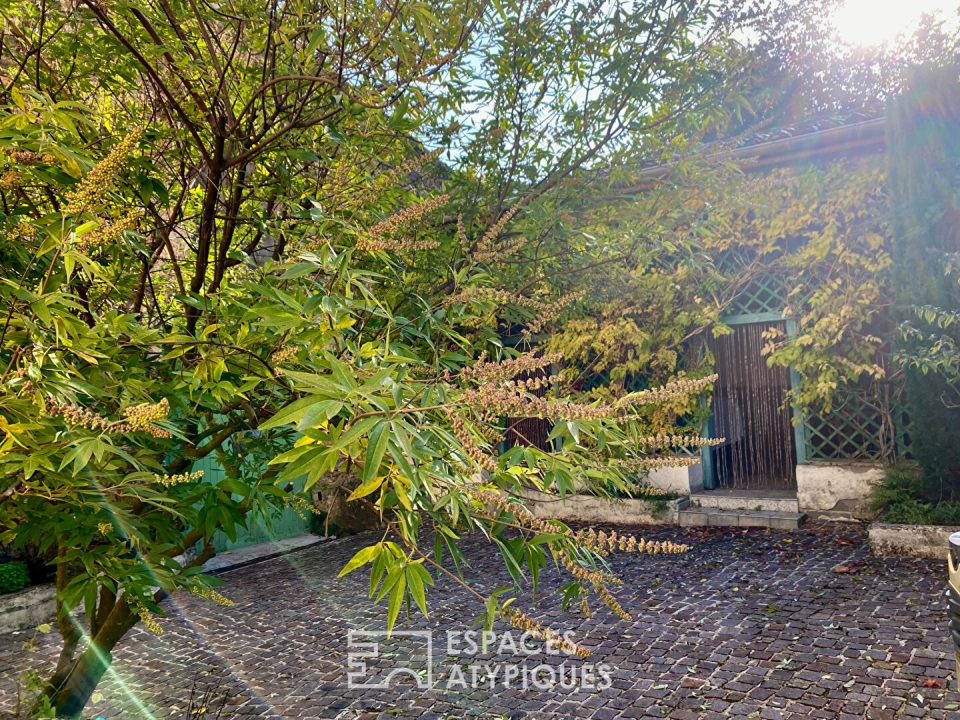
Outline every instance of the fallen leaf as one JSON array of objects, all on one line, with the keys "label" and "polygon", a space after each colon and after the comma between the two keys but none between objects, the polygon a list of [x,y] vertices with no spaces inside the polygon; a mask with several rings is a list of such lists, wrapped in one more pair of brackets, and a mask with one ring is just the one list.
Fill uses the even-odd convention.
[{"label": "fallen leaf", "polygon": [[846,565],[841,564],[833,567],[833,572],[837,574],[847,574],[851,573],[851,569]]},{"label": "fallen leaf", "polygon": [[940,681],[936,679],[932,678],[927,678],[922,681],[921,685],[925,688],[933,688],[938,689],[942,687]]}]

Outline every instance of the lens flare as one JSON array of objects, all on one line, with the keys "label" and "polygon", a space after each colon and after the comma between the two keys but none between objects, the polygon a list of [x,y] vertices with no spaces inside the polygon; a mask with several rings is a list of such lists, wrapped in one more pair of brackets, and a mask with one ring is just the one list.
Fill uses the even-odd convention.
[{"label": "lens flare", "polygon": [[850,46],[875,46],[893,43],[898,37],[905,36],[916,30],[925,13],[954,23],[957,21],[960,4],[955,0],[845,0],[829,19],[839,41]]}]

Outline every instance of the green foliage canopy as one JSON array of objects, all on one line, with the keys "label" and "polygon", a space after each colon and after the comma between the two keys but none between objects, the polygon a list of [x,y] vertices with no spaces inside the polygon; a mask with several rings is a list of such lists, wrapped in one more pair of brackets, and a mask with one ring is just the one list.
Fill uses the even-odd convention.
[{"label": "green foliage canopy", "polygon": [[[545,286],[497,291],[497,259],[538,236],[537,223],[577,200],[564,183],[594,161],[640,150],[649,132],[688,117],[732,17],[670,0],[612,7],[609,20],[574,6],[531,13],[526,4],[482,6],[467,0],[433,4],[234,2],[226,6],[86,0],[75,5],[7,8],[0,128],[4,321],[0,331],[1,529],[3,543],[37,546],[56,565],[61,655],[36,709],[77,716],[109,664],[111,649],[137,621],[162,631],[154,618],[166,593],[185,588],[224,603],[202,571],[218,529],[231,535],[252,517],[308,503],[293,481],[370,506],[388,533],[347,566],[371,565],[373,595],[386,599],[391,627],[405,604],[426,611],[425,592],[436,572],[458,574],[458,535],[476,529],[491,536],[515,582],[534,581],[550,556],[570,573],[567,600],[595,592],[621,615],[600,567],[611,549],[676,550],[582,535],[532,517],[521,505],[524,489],[570,491],[576,482],[629,493],[647,469],[676,461],[669,450],[703,443],[670,423],[711,380],[682,378],[655,390],[601,402],[580,398],[555,379],[548,400],[531,392],[554,358],[505,348],[503,327],[525,329],[529,340],[563,314],[572,298]],[[492,109],[462,145],[463,173],[437,165],[423,146],[424,136],[474,102]],[[552,419],[554,452],[520,447],[498,453],[502,416],[529,415]],[[583,66],[569,68],[579,86],[595,88],[580,106],[557,63],[598,41],[613,32]],[[501,104],[501,90],[512,87],[521,104],[546,91],[536,131]],[[494,53],[491,91],[477,93],[468,47]],[[499,614],[534,627],[503,590],[484,600],[489,623]],[[198,477],[193,464],[213,453],[230,472],[217,484]],[[485,145],[498,127],[515,140],[508,171],[498,165],[504,147]],[[553,127],[565,147],[553,164],[537,139]],[[70,611],[80,605],[86,618],[75,623]]]}]

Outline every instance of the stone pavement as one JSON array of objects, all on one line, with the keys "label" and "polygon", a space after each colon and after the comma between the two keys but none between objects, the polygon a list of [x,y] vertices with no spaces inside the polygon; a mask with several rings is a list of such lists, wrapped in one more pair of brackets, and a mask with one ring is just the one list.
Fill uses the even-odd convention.
[{"label": "stone pavement", "polygon": [[[191,710],[191,688],[207,711],[192,718],[500,718],[674,718],[681,720],[718,718],[805,719],[960,718],[960,694],[944,689],[953,686],[953,652],[945,625],[945,562],[871,558],[861,530],[850,526],[814,525],[798,532],[724,529],[660,529],[650,534],[694,544],[687,556],[614,556],[613,568],[625,582],[616,595],[635,619],[624,623],[595,602],[593,619],[561,610],[554,589],[564,581],[555,571],[546,571],[537,598],[523,597],[522,607],[560,630],[570,630],[593,654],[584,660],[552,655],[515,655],[506,647],[490,647],[486,655],[447,656],[446,631],[467,631],[480,611],[478,600],[445,578],[429,598],[430,620],[415,614],[398,629],[433,630],[433,689],[417,688],[427,680],[421,637],[399,636],[380,644],[381,658],[368,661],[367,678],[399,665],[421,669],[380,690],[347,688],[347,630],[382,628],[385,609],[366,600],[367,575],[361,570],[339,580],[336,573],[368,537],[347,538],[223,574],[224,591],[237,605],[223,609],[181,592],[168,602],[162,637],[137,630],[116,650],[113,676],[102,685],[104,698],[91,709],[90,718],[188,718]],[[27,667],[52,661],[57,637],[41,636],[38,652],[24,654],[21,636],[0,636],[0,712],[14,703],[17,676]],[[461,543],[473,563],[467,577],[483,592],[507,583],[498,555],[478,537]],[[463,687],[475,666],[494,663],[498,686]],[[519,676],[504,685],[510,665],[528,681],[525,689]],[[569,681],[566,686],[549,686],[551,679]]]}]

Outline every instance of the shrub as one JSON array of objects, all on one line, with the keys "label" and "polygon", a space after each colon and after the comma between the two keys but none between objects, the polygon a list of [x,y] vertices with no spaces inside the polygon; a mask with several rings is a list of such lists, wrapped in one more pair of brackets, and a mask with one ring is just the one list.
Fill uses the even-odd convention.
[{"label": "shrub", "polygon": [[873,504],[876,511],[881,512],[884,520],[891,523],[926,525],[960,525],[960,501],[932,502],[924,495],[924,477],[921,469],[916,463],[900,462],[888,468],[881,484],[876,487],[873,493]]},{"label": "shrub", "polygon": [[29,584],[29,573],[27,565],[21,562],[7,562],[5,563],[0,563],[0,594],[15,592],[24,588]]}]

